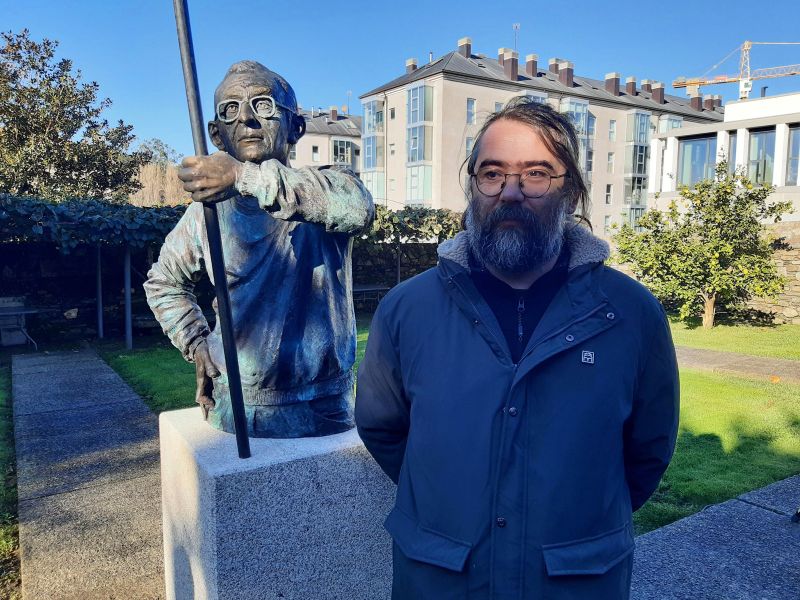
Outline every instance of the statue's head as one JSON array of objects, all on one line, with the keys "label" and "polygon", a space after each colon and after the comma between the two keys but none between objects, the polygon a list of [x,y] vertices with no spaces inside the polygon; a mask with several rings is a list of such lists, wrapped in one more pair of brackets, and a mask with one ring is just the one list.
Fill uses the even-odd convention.
[{"label": "statue's head", "polygon": [[285,164],[292,145],[296,144],[305,131],[305,120],[298,114],[295,93],[283,77],[255,61],[240,61],[231,66],[224,78],[217,88],[214,96],[215,117],[208,125],[209,134],[214,145],[220,150],[224,150],[240,161],[259,163],[274,158]]}]

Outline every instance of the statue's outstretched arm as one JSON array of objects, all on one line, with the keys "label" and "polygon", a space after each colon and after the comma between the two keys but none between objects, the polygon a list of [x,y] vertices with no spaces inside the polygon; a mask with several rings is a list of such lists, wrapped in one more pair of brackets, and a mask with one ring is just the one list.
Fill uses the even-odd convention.
[{"label": "statue's outstretched arm", "polygon": [[203,263],[204,249],[207,245],[203,225],[202,204],[192,203],[174,229],[168,234],[160,252],[159,258],[149,271],[144,287],[148,303],[164,332],[188,361],[192,361],[196,346],[204,341],[210,330],[194,293],[194,287],[204,271]]},{"label": "statue's outstretched arm", "polygon": [[284,220],[295,220],[323,224],[329,232],[355,234],[371,224],[374,217],[374,208],[371,195],[351,170],[335,167],[310,168],[290,168],[273,159],[260,164],[245,163],[236,180],[236,187],[240,193],[257,197],[260,205],[275,217]]}]

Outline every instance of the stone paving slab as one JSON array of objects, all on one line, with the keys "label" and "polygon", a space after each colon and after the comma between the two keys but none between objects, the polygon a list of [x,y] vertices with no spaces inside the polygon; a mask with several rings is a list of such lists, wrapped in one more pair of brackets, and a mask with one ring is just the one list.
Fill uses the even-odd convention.
[{"label": "stone paving slab", "polygon": [[88,372],[79,376],[60,375],[56,380],[52,374],[42,376],[34,381],[30,375],[17,375],[12,382],[12,392],[14,399],[14,418],[22,415],[63,410],[70,410],[114,403],[128,403],[142,400],[113,372],[109,373],[100,372],[95,375]]},{"label": "stone paving slab", "polygon": [[58,410],[20,415],[14,420],[15,437],[20,440],[29,437],[47,437],[73,433],[86,427],[88,422],[95,429],[118,428],[127,420],[151,416],[149,408],[137,398],[133,400],[122,401],[66,410],[62,409]]},{"label": "stone paving slab", "polygon": [[160,480],[158,472],[151,472],[146,476],[19,503],[22,590],[24,599],[73,600],[117,599],[124,600],[155,599],[164,597],[162,537],[160,514]]},{"label": "stone paving slab", "polygon": [[159,462],[159,447],[157,437],[157,422],[153,414],[121,423],[120,427],[97,429],[87,423],[86,428],[58,436],[28,437],[17,439],[18,494],[20,499],[29,499],[73,490],[80,487],[94,486],[127,479],[140,477],[149,470],[157,470]]},{"label": "stone paving slab", "polygon": [[97,356],[93,351],[87,350],[81,350],[77,351],[49,352],[14,355],[12,358],[12,366],[14,371],[19,373],[36,372],[42,370],[42,368],[51,369],[58,365],[73,365],[77,366],[82,364],[89,363],[96,364]]},{"label": "stone paving slab", "polygon": [[678,346],[676,350],[679,366],[699,369],[767,379],[778,376],[783,382],[800,383],[800,361],[753,356],[729,352],[716,351]]},{"label": "stone paving slab", "polygon": [[[800,474],[775,483],[754,491],[744,494],[739,497],[742,500],[779,513],[789,516],[793,515],[800,506]],[[800,571],[797,576],[800,578]]]},{"label": "stone paving slab", "polygon": [[788,517],[735,499],[718,505],[637,538],[631,600],[798,600],[800,594],[800,525],[791,523]]}]

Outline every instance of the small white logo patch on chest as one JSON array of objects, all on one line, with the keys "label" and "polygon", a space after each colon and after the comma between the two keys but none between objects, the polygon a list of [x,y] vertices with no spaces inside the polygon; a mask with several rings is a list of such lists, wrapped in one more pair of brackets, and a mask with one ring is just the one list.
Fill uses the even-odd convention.
[{"label": "small white logo patch on chest", "polygon": [[594,364],[595,358],[594,352],[585,350],[583,350],[581,357],[582,363],[589,364]]}]

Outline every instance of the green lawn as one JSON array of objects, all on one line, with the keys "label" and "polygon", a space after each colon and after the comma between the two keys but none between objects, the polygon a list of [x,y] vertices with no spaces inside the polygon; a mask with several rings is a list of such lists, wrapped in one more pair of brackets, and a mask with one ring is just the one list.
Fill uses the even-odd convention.
[{"label": "green lawn", "polygon": [[770,327],[763,327],[744,325],[718,325],[709,330],[698,327],[689,327],[685,323],[673,322],[671,326],[673,338],[676,345],[705,349],[726,351],[759,356],[800,360],[800,325],[781,325]]},{"label": "green lawn", "polygon": [[0,484],[0,597],[12,599],[19,598],[19,569],[17,515],[17,496],[13,428],[13,418],[11,402],[11,388],[10,365],[7,355],[0,355],[0,476],[2,480]]}]

